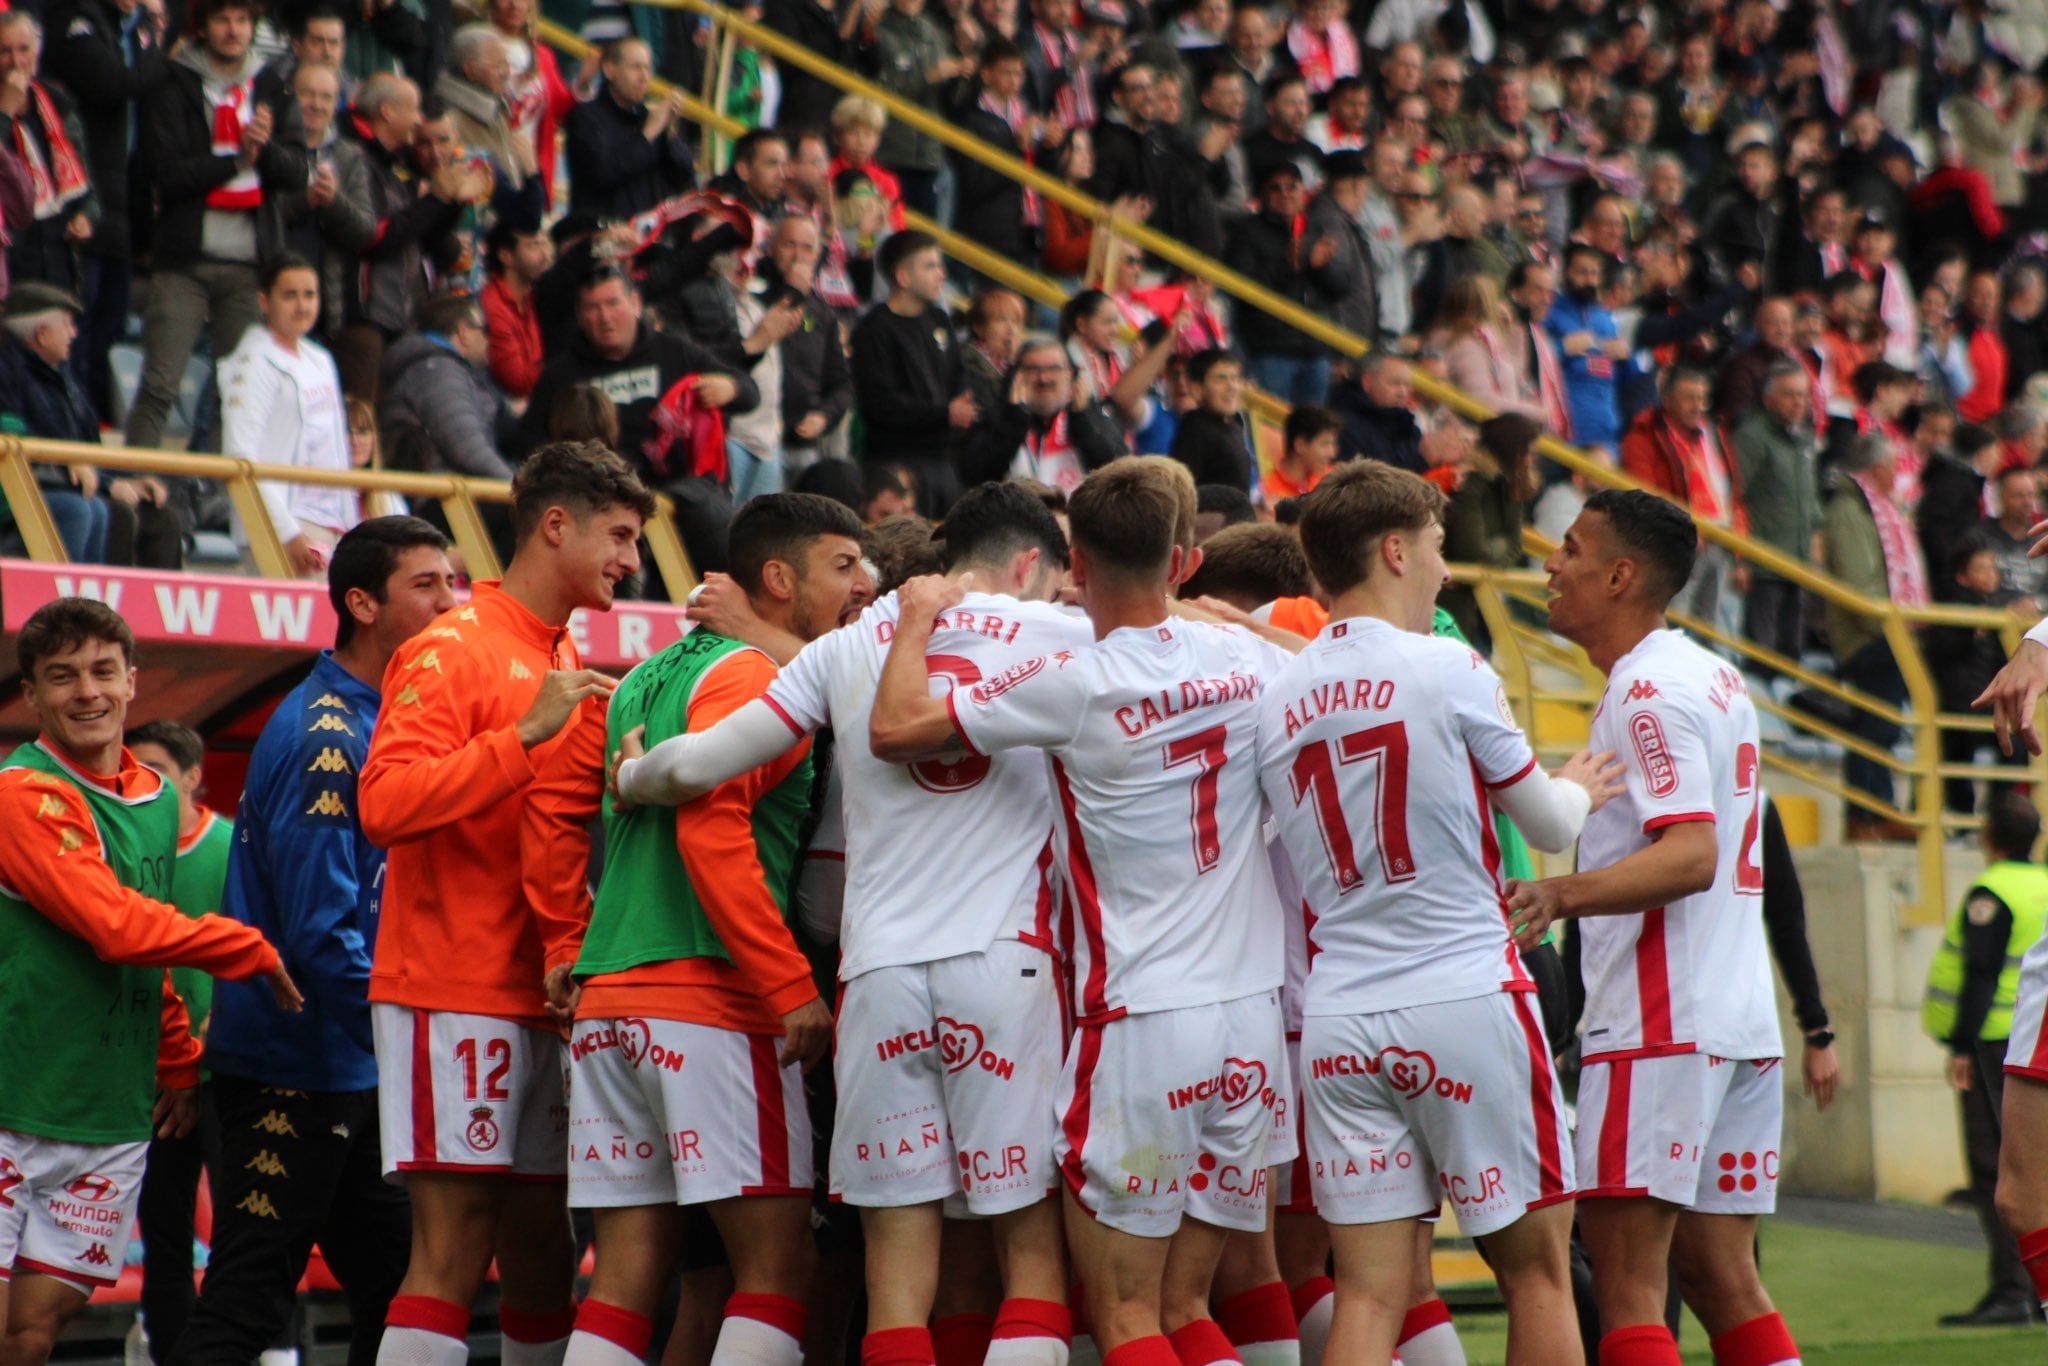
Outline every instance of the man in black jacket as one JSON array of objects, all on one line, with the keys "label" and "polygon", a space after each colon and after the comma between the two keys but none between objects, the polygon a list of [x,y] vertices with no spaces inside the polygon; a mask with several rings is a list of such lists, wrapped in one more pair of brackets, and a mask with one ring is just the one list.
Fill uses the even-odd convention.
[{"label": "man in black jacket", "polygon": [[919,513],[940,518],[962,489],[953,458],[959,439],[981,416],[966,386],[959,353],[947,315],[938,307],[945,280],[945,265],[935,239],[913,228],[885,239],[877,259],[878,270],[892,287],[885,305],[870,310],[853,332],[850,348],[856,401],[866,426],[863,460],[905,466],[916,476]]},{"label": "man in black jacket", "polygon": [[969,485],[1013,477],[1029,478],[1070,494],[1086,474],[1129,452],[1121,432],[1101,403],[1075,403],[1073,363],[1057,338],[1042,334],[1022,340],[1003,403],[971,431],[961,461],[962,478]]},{"label": "man in black jacket", "polygon": [[1426,473],[1430,465],[1422,453],[1422,434],[1411,407],[1413,395],[1408,362],[1388,352],[1375,350],[1362,357],[1360,385],[1344,386],[1331,395],[1331,404],[1341,414],[1340,459],[1376,459],[1417,474]]},{"label": "man in black jacket", "polygon": [[792,475],[819,457],[843,455],[845,442],[839,426],[853,405],[854,387],[846,345],[836,311],[814,292],[815,274],[821,255],[821,234],[814,219],[793,214],[778,221],[768,244],[761,271],[767,297],[792,296],[802,308],[802,322],[781,341],[784,469]]},{"label": "man in black jacket", "polygon": [[57,0],[48,11],[50,26],[44,49],[45,69],[69,89],[77,105],[86,143],[82,149],[101,211],[92,235],[82,246],[84,312],[75,359],[82,384],[104,422],[116,412],[107,356],[111,346],[124,334],[129,310],[134,256],[147,247],[147,233],[135,231],[148,217],[149,196],[138,151],[141,133],[136,115],[138,102],[162,84],[168,74],[162,3],[143,4],[141,0]]},{"label": "man in black jacket", "polygon": [[144,371],[126,434],[129,446],[156,447],[202,326],[209,328],[214,356],[224,358],[258,317],[256,298],[261,264],[281,249],[282,231],[275,198],[306,186],[310,169],[295,102],[274,75],[261,72],[261,59],[252,46],[255,0],[198,0],[192,13],[201,41],[184,45],[170,62],[168,77],[145,97],[141,114],[145,156],[156,190],[153,269],[144,308]]},{"label": "man in black jacket", "polygon": [[1144,63],[1131,62],[1107,77],[1110,108],[1094,128],[1095,172],[1082,187],[1106,203],[1122,198],[1141,198],[1151,205],[1147,225],[1208,254],[1217,251],[1221,235],[1216,205],[1207,187],[1208,166],[1177,148],[1151,116],[1156,72]]},{"label": "man in black jacket", "polygon": [[[1297,235],[1296,226],[1305,208],[1301,175],[1292,161],[1274,161],[1257,168],[1260,211],[1233,223],[1224,256],[1225,264],[1316,315],[1327,315],[1364,282],[1355,275],[1356,257],[1339,257],[1340,240],[1334,235]],[[1239,341],[1249,357],[1248,372],[1261,388],[1293,404],[1324,403],[1329,389],[1329,356],[1322,343],[1261,311],[1241,310],[1238,321]]]},{"label": "man in black jacket", "polygon": [[686,140],[679,92],[650,106],[646,101],[652,78],[652,56],[645,41],[625,38],[608,46],[600,68],[605,82],[599,94],[572,110],[563,121],[571,188],[571,211],[592,214],[602,219],[625,219],[654,207],[664,199],[685,192],[695,185],[694,162]]},{"label": "man in black jacket", "polygon": [[1253,463],[1250,438],[1241,409],[1244,375],[1243,365],[1234,354],[1217,348],[1200,352],[1188,362],[1188,379],[1197,396],[1197,406],[1182,415],[1174,437],[1170,455],[1188,468],[1197,485],[1223,485],[1249,492],[1252,486]]},{"label": "man in black jacket", "polygon": [[[1014,262],[1031,263],[1035,223],[1026,210],[1036,205],[1017,181],[955,150],[949,154],[956,185],[955,230]],[[1020,135],[1034,141],[1045,124],[1040,117],[1028,114],[1021,95],[1025,76],[1024,55],[1009,41],[995,37],[984,46],[979,61],[978,82],[973,101],[956,111],[955,119],[961,130],[981,140],[994,150],[1022,159],[1029,149],[1020,142]]]}]

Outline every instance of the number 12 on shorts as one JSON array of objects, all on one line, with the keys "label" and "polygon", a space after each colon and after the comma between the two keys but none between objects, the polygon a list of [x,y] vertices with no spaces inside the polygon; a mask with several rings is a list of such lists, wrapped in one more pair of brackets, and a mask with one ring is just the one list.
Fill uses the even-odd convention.
[{"label": "number 12 on shorts", "polygon": [[462,1065],[464,1076],[464,1096],[469,1100],[506,1101],[510,1096],[503,1083],[512,1065],[511,1042],[501,1037],[483,1040],[483,1059],[491,1068],[483,1079],[483,1089],[480,1096],[478,1085],[478,1041],[472,1037],[457,1041],[454,1050],[456,1059]]},{"label": "number 12 on shorts", "polygon": [[1346,733],[1331,741],[1313,741],[1298,751],[1290,771],[1290,790],[1297,807],[1310,800],[1333,878],[1340,892],[1351,890],[1362,881],[1355,844],[1338,787],[1338,768],[1373,761],[1374,800],[1373,807],[1374,833],[1385,881],[1392,884],[1414,880],[1416,869],[1409,838],[1407,817],[1409,744],[1404,722],[1396,721]]}]

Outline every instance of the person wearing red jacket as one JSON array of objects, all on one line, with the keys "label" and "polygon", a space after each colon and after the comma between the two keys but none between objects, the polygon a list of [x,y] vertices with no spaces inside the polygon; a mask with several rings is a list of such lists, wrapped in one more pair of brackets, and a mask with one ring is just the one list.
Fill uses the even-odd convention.
[{"label": "person wearing red jacket", "polygon": [[558,163],[557,148],[560,121],[579,101],[563,77],[552,49],[535,40],[536,7],[531,0],[490,0],[485,16],[504,41],[513,72],[505,92],[513,134],[532,139],[547,207],[552,208]]},{"label": "person wearing red jacket", "polygon": [[[1709,378],[1703,371],[1680,365],[1666,374],[1660,405],[1639,414],[1623,438],[1620,455],[1623,472],[1702,519],[1741,532],[1748,530],[1734,465],[1727,457],[1721,433],[1708,417]],[[1731,585],[1736,596],[1747,591],[1748,572],[1723,548],[1707,541],[1701,545],[1690,581],[1670,603],[1672,611],[1691,616],[1711,626],[1720,626],[1720,603],[1734,600],[1726,591]]]}]

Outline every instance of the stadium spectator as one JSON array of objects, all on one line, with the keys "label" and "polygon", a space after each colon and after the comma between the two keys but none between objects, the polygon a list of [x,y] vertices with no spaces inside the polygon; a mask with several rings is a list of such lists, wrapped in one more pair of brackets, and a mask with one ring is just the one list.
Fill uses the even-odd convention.
[{"label": "stadium spectator", "polygon": [[1565,297],[1553,301],[1544,323],[1562,355],[1564,383],[1570,410],[1572,434],[1577,445],[1615,454],[1621,436],[1615,390],[1616,363],[1626,357],[1629,349],[1610,310],[1598,302],[1606,271],[1605,259],[1596,248],[1576,242],[1565,253]]},{"label": "stadium spectator", "polygon": [[1172,458],[1186,467],[1198,485],[1220,485],[1250,491],[1256,466],[1250,428],[1241,408],[1245,375],[1243,363],[1229,351],[1213,350],[1196,355],[1188,364],[1188,378],[1196,397],[1196,406],[1182,415],[1172,443]]},{"label": "stadium spectator", "polygon": [[[1035,257],[1033,238],[1043,212],[1038,194],[974,158],[957,151],[950,153],[956,200],[953,228],[1017,264],[1031,264]],[[977,67],[978,85],[971,102],[962,106],[957,116],[960,127],[995,150],[1019,159],[1036,160],[1041,145],[1056,145],[1064,130],[1029,112],[1021,94],[1025,78],[1024,54],[1008,41],[996,39],[982,48]]]},{"label": "stadium spectator", "polygon": [[[1477,439],[1463,461],[1443,515],[1445,557],[1455,563],[1474,563],[1502,569],[1521,568],[1528,558],[1521,541],[1526,507],[1539,488],[1534,446],[1542,430],[1535,418],[1508,412],[1480,425]],[[1446,584],[1438,598],[1439,607],[1449,612],[1465,639],[1482,654],[1491,654],[1491,632],[1479,610],[1476,595],[1468,585]]]},{"label": "stadium spectator", "polygon": [[82,150],[101,212],[93,234],[82,246],[85,276],[80,293],[87,309],[81,323],[80,381],[103,421],[111,421],[116,412],[107,352],[126,333],[136,246],[134,219],[147,216],[147,204],[134,202],[143,169],[134,159],[142,144],[136,108],[167,76],[165,20],[161,7],[123,0],[58,0],[45,11],[55,37],[46,44],[47,72],[68,89],[77,105],[85,140]]},{"label": "stadium spectator", "polygon": [[[98,417],[75,379],[70,360],[77,332],[78,300],[47,285],[25,283],[13,287],[0,318],[7,335],[0,352],[0,422],[24,435],[95,444],[99,441]],[[70,562],[107,563],[112,490],[101,494],[102,472],[92,466],[37,462],[32,470]],[[163,485],[152,479],[145,482],[151,497],[160,495]],[[7,541],[18,544],[18,534],[9,518]],[[145,481],[127,480],[132,492],[141,493]]]},{"label": "stadium spectator", "polygon": [[968,435],[960,464],[965,484],[1016,477],[1030,479],[1067,494],[1089,473],[1128,451],[1121,431],[1101,405],[1082,401],[1075,385],[1075,370],[1065,348],[1053,336],[1037,334],[1021,340],[1000,401],[992,404]]},{"label": "stadium spectator", "polygon": [[490,277],[480,296],[489,340],[489,372],[492,380],[513,403],[523,406],[539,377],[544,361],[544,347],[532,288],[554,260],[552,243],[545,231],[527,231],[509,219],[501,218],[485,242],[486,268]]},{"label": "stadium spectator", "polygon": [[[2004,664],[2005,650],[1999,630],[1982,626],[1931,624],[1923,631],[1922,648],[1936,686],[1939,706],[1943,712],[1968,713]],[[1992,608],[2012,600],[2002,589],[1999,556],[1983,532],[1973,532],[1962,539],[1953,552],[1940,599],[1963,607]],[[1960,765],[1976,764],[1980,751],[1996,743],[1984,732],[1944,727],[1941,732],[1942,762]],[[1944,809],[1969,815],[1976,811],[1976,782],[1966,776],[1944,778]],[[1979,1176],[1972,1116],[1965,1114],[1965,1134],[1974,1188]],[[1988,1168],[1995,1174],[1995,1161]]]},{"label": "stadium spectator", "polygon": [[[168,1359],[182,1338],[197,1299],[194,1281],[194,1226],[201,1169],[219,1167],[221,1138],[216,1105],[210,1091],[203,1097],[200,1124],[189,1136],[151,1139],[138,1215],[143,1224],[143,1321],[151,1352]],[[220,912],[235,825],[198,801],[204,779],[205,746],[198,733],[176,722],[158,719],[131,730],[126,742],[137,763],[157,773],[176,798],[179,820],[172,902],[189,920]],[[171,972],[172,985],[185,1004],[192,1038],[203,1043],[208,1036],[214,983],[204,972],[180,967]]]},{"label": "stadium spectator", "polygon": [[1132,200],[1150,204],[1149,215],[1142,214],[1148,227],[1181,240],[1197,250],[1215,254],[1221,243],[1215,202],[1204,183],[1206,176],[1171,142],[1154,118],[1152,106],[1156,71],[1148,65],[1132,61],[1106,77],[1110,104],[1092,130],[1093,173],[1081,187],[1102,201]]},{"label": "stadium spectator", "polygon": [[821,254],[820,233],[814,221],[805,215],[788,215],[777,221],[769,239],[761,274],[771,298],[779,289],[795,300],[803,316],[797,327],[778,344],[782,368],[781,407],[784,470],[789,476],[823,454],[842,452],[845,440],[843,422],[853,403],[853,381],[842,328],[834,309],[818,294],[816,283]]},{"label": "stadium spectator", "polygon": [[[1270,162],[1257,172],[1258,211],[1233,223],[1224,254],[1225,263],[1313,315],[1324,315],[1358,285],[1357,277],[1346,275],[1364,263],[1354,254],[1341,251],[1347,243],[1332,232],[1311,237],[1295,232],[1305,204],[1301,177],[1292,161]],[[1238,320],[1238,338],[1246,354],[1246,373],[1261,389],[1291,403],[1316,403],[1326,399],[1330,386],[1330,359],[1323,343],[1264,312],[1243,311]]]},{"label": "stadium spectator", "polygon": [[1341,425],[1335,413],[1317,404],[1292,407],[1282,427],[1282,448],[1260,480],[1264,505],[1271,508],[1286,498],[1298,497],[1312,491],[1337,460],[1339,445],[1338,438]]},{"label": "stadium spectator", "polygon": [[1842,190],[1832,185],[1825,185],[1806,194],[1802,205],[1800,233],[1785,235],[1782,260],[1776,276],[1778,289],[1788,293],[1815,292],[1850,267],[1850,256],[1845,241],[1847,220],[1846,197]]},{"label": "stadium spectator", "polygon": [[1542,406],[1523,397],[1521,370],[1516,364],[1512,349],[1514,333],[1522,330],[1518,321],[1509,313],[1493,280],[1486,274],[1471,274],[1452,285],[1436,320],[1439,331],[1435,344],[1441,352],[1449,382],[1492,411],[1541,417]]},{"label": "stadium spectator", "polygon": [[1380,334],[1378,286],[1374,276],[1371,244],[1361,221],[1372,182],[1368,164],[1362,152],[1342,152],[1327,159],[1323,190],[1308,203],[1303,231],[1313,257],[1315,243],[1326,237],[1336,240],[1337,251],[1329,267],[1331,277],[1342,283],[1337,297],[1330,302],[1327,316],[1334,324],[1370,341]]},{"label": "stadium spectator", "polygon": [[1414,397],[1408,360],[1389,352],[1375,351],[1361,359],[1359,385],[1339,387],[1332,395],[1332,404],[1343,420],[1340,444],[1343,459],[1367,458],[1380,460],[1421,475],[1430,467],[1422,452],[1422,432],[1413,410]]},{"label": "stadium spectator", "polygon": [[[1740,532],[1748,530],[1743,491],[1737,483],[1737,466],[1723,454],[1719,432],[1708,416],[1709,380],[1702,370],[1680,367],[1666,372],[1659,405],[1640,414],[1622,441],[1620,463],[1623,472],[1664,496],[1688,508],[1697,519]],[[1747,566],[1737,566],[1727,548],[1704,539],[1694,559],[1692,579],[1672,600],[1671,608],[1714,626],[1722,626],[1722,607],[1747,587]]]},{"label": "stadium spectator", "polygon": [[[513,472],[504,444],[514,425],[510,409],[486,379],[490,341],[484,312],[475,298],[453,294],[430,301],[421,312],[418,331],[399,338],[387,352],[378,419],[394,467],[495,479],[510,479]],[[496,534],[510,532],[494,504],[481,509]]]},{"label": "stadium spectator", "polygon": [[266,199],[307,184],[309,168],[295,103],[274,74],[264,73],[251,41],[255,0],[198,0],[192,12],[199,40],[179,47],[166,80],[149,92],[140,111],[145,157],[156,187],[157,212],[152,221],[152,272],[143,311],[143,372],[127,428],[128,445],[150,448],[161,444],[164,426],[202,328],[208,332],[215,358],[225,358],[256,319],[259,269],[282,248],[278,215]]},{"label": "stadium spectator", "polygon": [[1012,291],[997,286],[979,290],[970,301],[966,315],[967,345],[962,358],[963,375],[979,411],[992,412],[1007,398],[1009,384],[1026,328],[1025,301]]},{"label": "stadium spectator", "polygon": [[2048,368],[2048,298],[2048,282],[2041,265],[2030,263],[2015,266],[2008,277],[2005,306],[2000,321],[2000,336],[2007,354],[2007,380],[2004,401],[2009,404],[2019,401],[2029,380]]},{"label": "stadium spectator", "polygon": [[279,196],[286,249],[313,264],[320,278],[321,314],[315,334],[329,346],[338,338],[344,319],[344,303],[362,252],[376,243],[377,225],[371,210],[370,169],[356,140],[342,137],[334,124],[340,97],[337,69],[325,64],[299,62],[290,78],[314,164],[308,186]]},{"label": "stadium spectator", "polygon": [[[514,138],[531,147],[542,186],[542,203],[552,207],[560,149],[558,139],[561,120],[577,106],[577,97],[562,77],[553,49],[537,40],[534,29],[539,7],[533,0],[489,0],[484,15],[504,42],[511,73],[504,92]],[[785,114],[790,110],[785,93]]]},{"label": "stadium spectator", "polygon": [[1556,297],[1556,271],[1552,265],[1533,260],[1517,264],[1509,273],[1507,295],[1516,320],[1506,339],[1510,358],[1516,367],[1520,392],[1536,405],[1539,417],[1559,440],[1572,440],[1573,434],[1563,359],[1546,325],[1548,315]]},{"label": "stadium spectator", "polygon": [[1311,115],[1305,134],[1326,156],[1345,151],[1364,153],[1372,146],[1371,117],[1371,86],[1364,78],[1355,76],[1339,78],[1328,91],[1327,111]]},{"label": "stadium spectator", "polygon": [[951,457],[963,437],[981,416],[966,385],[962,362],[947,317],[938,306],[944,286],[944,260],[934,239],[918,230],[894,234],[885,241],[877,265],[890,290],[885,304],[870,311],[854,330],[849,346],[856,405],[865,422],[866,462],[884,460],[908,466],[917,479],[919,512],[940,517],[962,487]]},{"label": "stadium spectator", "polygon": [[1974,383],[1955,398],[1957,414],[1966,422],[1988,422],[2004,405],[2011,361],[2001,334],[2003,287],[1997,275],[1992,271],[1978,271],[1968,278],[1959,330],[1967,337],[1967,353]]},{"label": "stadium spectator", "polygon": [[[1764,375],[1762,401],[1733,427],[1729,440],[1750,535],[1798,563],[1814,563],[1820,521],[1817,438],[1812,424],[1811,377],[1795,361],[1781,361]],[[1745,631],[1748,638],[1784,657],[1798,660],[1804,643],[1803,602],[1799,586],[1759,563],[1749,565],[1750,584],[1746,597]]]},{"label": "stadium spectator", "polygon": [[[1897,455],[1889,438],[1871,435],[1855,438],[1837,465],[1843,480],[1826,505],[1822,520],[1825,570],[1854,591],[1910,607],[1930,600],[1927,574],[1914,528],[1890,497]],[[1891,647],[1871,620],[1830,603],[1827,612],[1828,633],[1841,680],[1896,707],[1905,702],[1905,687]],[[1844,782],[1883,808],[1895,807],[1892,770],[1852,750],[1844,755]],[[1845,810],[1850,841],[1911,839],[1912,830],[1876,809],[1851,801]],[[1901,728],[1866,709],[1852,710],[1847,728],[1882,751],[1896,742]]]},{"label": "stadium spectator", "polygon": [[678,90],[648,104],[654,62],[647,42],[637,38],[623,38],[606,48],[600,68],[604,80],[598,94],[574,108],[564,119],[571,211],[606,220],[627,219],[693,186],[695,167],[682,115],[682,95]]},{"label": "stadium spectator", "polygon": [[2044,516],[2040,473],[2033,465],[2005,465],[1994,480],[1995,514],[1979,528],[1996,561],[1999,575],[1997,591],[2002,600],[2040,609],[2048,602],[2048,564],[2027,555],[2032,542],[2028,532]]},{"label": "stadium spectator", "polygon": [[1794,334],[1794,310],[1791,300],[1770,297],[1756,307],[1753,322],[1755,336],[1751,344],[1731,354],[1722,365],[1717,386],[1715,411],[1719,420],[1732,431],[1763,401],[1763,381],[1771,370],[1785,363],[1799,363],[1792,349]]},{"label": "stadium spectator", "polygon": [[1992,201],[2002,209],[2018,209],[2025,203],[2026,192],[2020,157],[2039,121],[2044,102],[2044,89],[2033,75],[2022,75],[2008,85],[2001,80],[1999,59],[1986,56],[1968,66],[1961,74],[1958,92],[1940,106],[1940,126],[1954,139],[1960,159],[1988,179]]},{"label": "stadium spectator", "polygon": [[[946,33],[926,12],[926,0],[890,0],[878,17],[870,13],[866,29],[867,59],[879,85],[910,103],[936,114],[945,106],[943,91],[950,83],[971,77],[977,68],[974,57],[953,54]],[[938,140],[897,120],[890,121],[873,156],[898,182],[902,204],[928,216],[937,213],[937,175],[944,162],[943,149]]]},{"label": "stadium spectator", "polygon": [[1325,154],[1307,135],[1312,106],[1308,84],[1301,72],[1288,68],[1269,80],[1262,94],[1266,117],[1260,127],[1246,136],[1243,142],[1245,159],[1255,195],[1263,184],[1268,170],[1284,165],[1294,169],[1304,189],[1312,193],[1320,188],[1324,177]]},{"label": "stadium spectator", "polygon": [[539,186],[536,150],[530,138],[514,126],[508,98],[512,70],[507,41],[493,26],[479,23],[457,29],[449,50],[449,66],[437,77],[432,92],[435,100],[449,111],[457,134],[472,155],[486,159],[493,173],[493,203],[501,214],[537,224],[545,206]]},{"label": "stadium spectator", "polygon": [[8,267],[12,280],[38,280],[75,293],[81,287],[76,268],[77,252],[90,240],[103,211],[92,182],[83,125],[69,90],[38,78],[44,35],[36,16],[16,9],[0,15],[0,144],[13,149],[28,166],[33,190],[32,216],[26,221],[9,223]]},{"label": "stadium spectator", "polygon": [[1778,159],[1767,139],[1750,133],[1734,150],[1737,168],[1737,183],[1716,199],[1700,224],[1700,240],[1726,275],[1744,261],[1766,263],[1765,287],[1772,292],[1783,292],[1775,267],[1781,256],[1781,243],[1787,230],[1783,220]]}]

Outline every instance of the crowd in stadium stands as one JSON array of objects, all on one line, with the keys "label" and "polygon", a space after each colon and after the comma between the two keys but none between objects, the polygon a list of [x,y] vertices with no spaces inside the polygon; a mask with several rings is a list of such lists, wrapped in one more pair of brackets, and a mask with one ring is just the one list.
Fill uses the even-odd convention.
[{"label": "crowd in stadium stands", "polygon": [[[695,562],[719,569],[730,512],[753,493],[795,487],[937,516],[971,483],[1018,474],[1064,489],[1120,453],[1166,453],[1186,462],[1213,497],[1267,516],[1336,461],[1371,457],[1427,474],[1450,491],[1456,555],[1519,566],[1524,524],[1557,534],[1585,495],[1585,479],[1531,450],[1546,432],[1861,592],[1898,601],[2048,605],[2048,562],[2025,558],[2048,435],[2048,121],[2042,118],[2048,25],[2027,6],[1789,0],[1294,0],[1293,6],[1127,0],[767,0],[764,24],[1371,343],[1362,360],[1244,304],[882,108],[741,44],[722,111],[749,128],[717,157],[661,79],[702,89],[708,27],[690,11],[578,0],[549,14],[597,47],[579,64],[537,41],[535,0],[287,1],[52,0],[0,14],[0,198],[12,284],[0,357],[0,424],[32,435],[176,445],[272,461],[507,476],[537,443],[568,434],[606,437],[675,502]],[[176,567],[206,531],[235,535],[229,502],[205,480],[42,465],[43,492],[73,559]],[[1845,680],[1882,699],[1906,695],[1883,634],[1813,602],[1782,575],[1708,547],[1678,608],[1793,658],[1818,647]],[[264,488],[295,568],[312,573],[359,510],[348,496],[278,484]],[[940,256],[905,214],[925,214],[1069,292],[1057,313]],[[1975,696],[1992,657],[1967,639],[1942,655],[1945,704]],[[1504,416],[1479,428],[1416,393],[1414,371],[1449,380]],[[1244,404],[1247,382],[1295,406],[1283,441],[1261,451]],[[1852,757],[1849,781],[1889,800],[1890,776]],[[1833,718],[1882,746],[1894,728],[1862,711]]]}]

